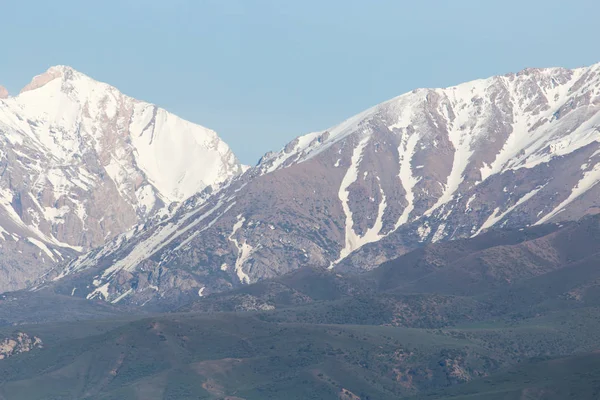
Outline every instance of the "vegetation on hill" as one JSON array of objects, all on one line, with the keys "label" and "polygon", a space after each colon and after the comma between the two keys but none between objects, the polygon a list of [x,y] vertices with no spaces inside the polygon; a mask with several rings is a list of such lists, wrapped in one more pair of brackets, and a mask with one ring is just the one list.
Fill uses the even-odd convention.
[{"label": "vegetation on hill", "polygon": [[[15,299],[0,304],[0,315],[6,321],[0,332],[6,338],[18,330],[43,339],[44,347],[0,361],[0,395],[7,399],[342,399],[530,399],[597,398],[600,388],[600,335],[600,226],[598,217],[591,217],[577,223],[489,233],[473,239],[429,245],[362,275],[346,275],[334,271],[309,268],[232,291],[199,298],[172,313],[156,315],[128,315],[124,309],[42,293],[22,298],[24,310],[33,310],[34,320],[18,320]],[[55,305],[72,311],[74,318],[57,318]]]}]

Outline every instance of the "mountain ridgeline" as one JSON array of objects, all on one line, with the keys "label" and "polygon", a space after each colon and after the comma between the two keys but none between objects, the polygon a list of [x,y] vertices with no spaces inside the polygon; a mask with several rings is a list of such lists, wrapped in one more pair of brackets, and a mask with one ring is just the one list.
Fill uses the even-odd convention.
[{"label": "mountain ridgeline", "polygon": [[162,220],[146,223],[46,276],[40,284],[61,280],[64,291],[85,297],[132,304],[152,304],[232,289],[241,285],[282,275],[307,265],[344,271],[364,271],[428,243],[473,237],[492,228],[515,228],[574,220],[598,211],[600,168],[600,64],[573,70],[559,68],[533,69],[471,82],[444,89],[418,89],[376,106],[328,130],[298,137],[279,152],[265,155],[257,165],[212,191],[189,199]]}]

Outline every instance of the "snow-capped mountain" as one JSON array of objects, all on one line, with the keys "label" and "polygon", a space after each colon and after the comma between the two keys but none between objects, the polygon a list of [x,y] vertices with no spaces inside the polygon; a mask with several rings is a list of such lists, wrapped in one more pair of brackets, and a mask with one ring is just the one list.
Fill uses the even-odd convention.
[{"label": "snow-capped mountain", "polygon": [[0,289],[17,289],[61,259],[99,245],[145,220],[167,205],[182,201],[211,185],[217,185],[242,172],[243,168],[229,148],[213,131],[186,121],[154,105],[130,98],[107,84],[98,82],[66,66],[57,66],[36,77],[16,97],[8,97],[8,92],[0,90],[0,265],[3,272]]},{"label": "snow-capped mountain", "polygon": [[490,228],[504,226],[518,227],[579,218],[600,209],[600,64],[573,70],[560,68],[536,69],[474,81],[443,89],[419,89],[382,103],[326,131],[309,134],[292,141],[280,152],[267,154],[256,167],[230,182],[205,201],[190,200],[168,220],[135,228],[102,248],[73,262],[51,278],[60,290],[86,297],[143,304],[155,299],[175,299],[184,294],[197,296],[281,274],[308,265],[336,268],[369,268],[425,243],[474,236]]}]

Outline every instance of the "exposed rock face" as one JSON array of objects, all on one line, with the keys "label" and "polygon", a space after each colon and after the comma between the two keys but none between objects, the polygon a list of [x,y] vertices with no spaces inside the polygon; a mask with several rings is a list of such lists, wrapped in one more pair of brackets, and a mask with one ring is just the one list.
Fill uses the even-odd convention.
[{"label": "exposed rock face", "polygon": [[218,185],[242,171],[242,167],[228,147],[213,131],[183,120],[154,105],[139,101],[122,94],[115,88],[93,80],[69,67],[58,66],[37,77],[15,97],[0,101],[0,291],[18,289],[62,259],[97,246],[153,216],[167,204],[181,201],[211,185]]},{"label": "exposed rock face", "polygon": [[61,78],[64,72],[70,69],[67,67],[58,66],[51,68],[44,73],[34,77],[31,82],[24,87],[20,92],[20,94],[38,89],[55,79]]},{"label": "exposed rock face", "polygon": [[31,337],[27,333],[19,332],[12,336],[0,341],[0,360],[22,353],[30,351],[34,349],[43,347],[43,343],[40,338],[35,336]]},{"label": "exposed rock face", "polygon": [[374,107],[326,131],[310,134],[296,139],[279,152],[266,155],[257,166],[212,195],[207,201],[190,200],[169,220],[141,228],[134,234],[120,237],[102,249],[71,263],[60,277],[78,272],[77,280],[65,284],[64,291],[77,287],[77,293],[95,298],[144,304],[152,299],[191,294],[204,287],[204,294],[282,274],[303,266],[368,269],[424,243],[474,236],[488,229],[501,226],[516,227],[575,219],[600,210],[600,64],[580,69],[530,69],[514,74],[470,82],[452,88],[415,90]]},{"label": "exposed rock face", "polygon": [[2,86],[0,86],[0,99],[5,99],[9,97],[9,93],[7,89]]}]

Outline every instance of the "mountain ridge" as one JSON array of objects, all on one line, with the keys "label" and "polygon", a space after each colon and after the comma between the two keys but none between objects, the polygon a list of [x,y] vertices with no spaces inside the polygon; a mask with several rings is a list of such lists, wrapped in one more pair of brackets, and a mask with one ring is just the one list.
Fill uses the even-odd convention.
[{"label": "mountain ridge", "polygon": [[534,69],[473,81],[445,89],[417,89],[369,109],[330,129],[298,137],[276,153],[266,154],[257,165],[201,201],[190,200],[167,220],[143,227],[74,262],[56,276],[89,276],[73,286],[97,282],[84,295],[108,299],[143,303],[184,293],[211,293],[283,274],[308,265],[358,271],[369,269],[426,243],[475,236],[493,227],[521,228],[532,224],[576,219],[597,211],[599,189],[600,63],[573,71],[561,68]]},{"label": "mountain ridge", "polygon": [[228,147],[212,130],[187,122],[157,106],[126,96],[113,86],[97,81],[67,66],[56,66],[37,76],[17,96],[0,99],[0,237],[5,289],[19,288],[48,268],[78,253],[103,244],[107,240],[156,215],[168,213],[167,207],[213,185],[219,185],[245,169]]}]

